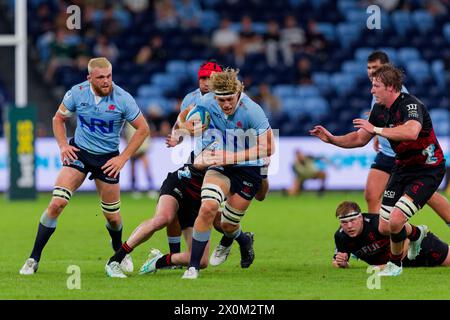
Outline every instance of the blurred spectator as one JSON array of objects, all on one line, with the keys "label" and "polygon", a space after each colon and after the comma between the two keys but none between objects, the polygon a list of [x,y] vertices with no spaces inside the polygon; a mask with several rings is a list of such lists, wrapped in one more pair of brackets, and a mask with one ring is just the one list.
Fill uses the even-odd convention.
[{"label": "blurred spectator", "polygon": [[306,57],[301,57],[297,62],[297,66],[295,74],[295,82],[301,85],[305,85],[312,84],[312,75],[311,64],[310,60]]},{"label": "blurred spectator", "polygon": [[281,112],[281,107],[279,99],[271,93],[269,85],[266,83],[261,83],[258,88],[259,90],[258,94],[253,97],[256,102],[263,108],[267,116],[271,119],[272,115],[277,114]]},{"label": "blurred spectator", "polygon": [[149,6],[149,0],[123,0],[124,4],[124,6],[134,13],[137,14],[141,13],[147,10]]},{"label": "blurred spectator", "polygon": [[446,15],[448,13],[448,9],[450,6],[450,1],[446,0],[438,1],[440,0],[427,0],[425,3],[426,10],[431,14],[434,16]]},{"label": "blurred spectator", "polygon": [[241,20],[241,24],[242,28],[239,35],[239,45],[241,45],[246,55],[248,54],[261,52],[263,48],[263,44],[261,36],[256,33],[253,29],[252,22],[253,24],[251,17],[247,15],[244,15]]},{"label": "blurred spectator", "polygon": [[200,6],[196,0],[177,0],[175,5],[176,7],[181,26],[181,27],[185,29],[198,28],[201,18],[202,14],[202,10]]},{"label": "blurred spectator", "polygon": [[402,7],[404,1],[400,0],[373,0],[372,3],[379,6],[384,10],[389,12],[393,11],[398,8]]},{"label": "blurred spectator", "polygon": [[294,15],[286,15],[284,21],[284,26],[280,32],[280,43],[283,56],[284,62],[286,66],[292,66],[294,63],[294,57],[295,53],[301,52],[302,48],[306,41],[305,34],[304,30],[298,26],[296,18]]},{"label": "blurred spectator", "polygon": [[325,192],[326,175],[325,171],[320,170],[317,166],[315,162],[317,158],[303,154],[300,150],[295,150],[295,159],[292,168],[295,175],[295,179],[293,184],[290,189],[287,190],[287,195],[292,196],[299,195],[303,188],[303,185],[306,180],[313,179],[321,179],[321,185],[317,193],[321,196]]},{"label": "blurred spectator", "polygon": [[97,39],[96,43],[93,49],[94,56],[99,57],[103,57],[107,58],[113,65],[116,62],[119,55],[119,52],[115,44],[109,41],[109,40],[105,35],[101,35],[97,37]]},{"label": "blurred spectator", "polygon": [[264,35],[264,40],[266,55],[267,64],[272,68],[278,66],[278,56],[280,36],[279,26],[276,20],[270,20],[267,25],[267,31]]},{"label": "blurred spectator", "polygon": [[122,25],[120,21],[116,18],[115,13],[115,9],[113,5],[107,5],[104,9],[100,27],[100,33],[104,35],[109,38],[113,38],[121,34],[125,28],[126,26]]},{"label": "blurred spectator", "polygon": [[238,42],[239,40],[239,34],[230,28],[231,21],[227,18],[222,18],[219,29],[213,30],[211,42],[214,48],[218,49],[220,55],[225,55],[231,51]]},{"label": "blurred spectator", "polygon": [[176,28],[178,25],[178,20],[177,13],[173,4],[171,0],[155,0],[155,20],[156,18],[155,24],[157,28],[162,30]]},{"label": "blurred spectator", "polygon": [[52,83],[54,75],[57,69],[62,66],[72,66],[74,57],[76,56],[77,48],[74,42],[70,41],[68,33],[63,29],[58,29],[55,36],[54,40],[50,44],[50,52],[51,52],[49,64],[48,65],[43,79],[48,83]]},{"label": "blurred spectator", "polygon": [[136,57],[136,63],[140,65],[145,64],[149,62],[159,62],[167,60],[167,52],[163,46],[163,41],[162,36],[156,35],[150,38],[149,45],[146,45],[140,49]]},{"label": "blurred spectator", "polygon": [[327,50],[328,45],[327,41],[325,37],[318,29],[316,20],[310,19],[308,22],[306,33],[306,37],[305,52],[316,59],[321,63],[325,63],[328,58]]}]

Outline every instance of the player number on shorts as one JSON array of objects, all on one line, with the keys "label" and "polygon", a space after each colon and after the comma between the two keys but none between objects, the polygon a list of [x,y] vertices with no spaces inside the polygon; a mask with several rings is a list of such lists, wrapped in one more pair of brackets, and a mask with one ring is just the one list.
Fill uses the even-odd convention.
[{"label": "player number on shorts", "polygon": [[422,151],[422,154],[427,156],[426,163],[427,164],[433,164],[437,162],[437,158],[434,155],[435,150],[435,146],[436,145],[432,144],[430,145]]}]

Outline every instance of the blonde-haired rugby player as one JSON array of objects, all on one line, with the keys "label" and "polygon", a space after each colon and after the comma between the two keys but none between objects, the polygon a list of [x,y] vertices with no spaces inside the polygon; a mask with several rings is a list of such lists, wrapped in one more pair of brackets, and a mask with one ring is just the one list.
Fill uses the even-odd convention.
[{"label": "blonde-haired rugby player", "polygon": [[[127,92],[112,82],[112,64],[105,58],[101,57],[89,60],[87,81],[73,86],[65,95],[53,119],[53,131],[60,150],[61,159],[63,166],[57,178],[50,203],[41,216],[33,250],[20,271],[24,275],[34,274],[37,270],[43,249],[56,228],[58,218],[69,202],[73,194],[83,183],[88,173],[90,173],[89,179],[94,179],[101,200],[100,206],[107,221],[106,227],[111,237],[113,250],[118,250],[122,243],[122,219],[120,213],[120,196],[119,173],[129,158],[133,155],[149,134],[150,130],[145,119],[132,96]],[[120,153],[118,149],[120,133],[125,121],[130,122],[136,131],[124,150]],[[77,116],[77,122],[75,136],[67,142],[65,123],[70,116]],[[120,266],[124,271],[130,272],[134,269],[130,256]]]}]

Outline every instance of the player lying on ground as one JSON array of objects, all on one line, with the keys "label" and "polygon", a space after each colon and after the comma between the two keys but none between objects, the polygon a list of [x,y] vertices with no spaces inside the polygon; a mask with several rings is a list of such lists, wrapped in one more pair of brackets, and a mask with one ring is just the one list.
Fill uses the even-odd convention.
[{"label": "player lying on ground", "polygon": [[[351,255],[371,265],[379,266],[384,265],[389,261],[390,247],[390,241],[389,236],[383,235],[378,232],[379,214],[372,214],[362,213],[358,204],[354,202],[344,201],[336,208],[336,217],[339,219],[340,227],[336,232],[334,236],[336,248],[332,263],[334,267],[345,268],[349,267],[349,259]],[[408,239],[404,244],[403,265],[406,267],[415,267],[450,266],[449,246],[428,230],[426,226],[422,225],[417,227],[421,229],[421,236],[417,241],[411,242]]]}]

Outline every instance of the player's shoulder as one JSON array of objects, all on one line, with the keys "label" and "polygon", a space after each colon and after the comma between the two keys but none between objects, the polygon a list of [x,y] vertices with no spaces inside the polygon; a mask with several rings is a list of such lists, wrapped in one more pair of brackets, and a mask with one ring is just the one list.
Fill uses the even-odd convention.
[{"label": "player's shoulder", "polygon": [[88,94],[90,89],[90,85],[89,81],[86,80],[86,81],[73,85],[68,91],[69,92],[73,95],[78,95]]},{"label": "player's shoulder", "polygon": [[120,102],[125,102],[134,101],[134,97],[127,91],[121,87],[114,83],[113,84],[113,91],[114,99],[118,100]]},{"label": "player's shoulder", "polygon": [[418,98],[410,93],[402,92],[399,97],[402,104],[402,105],[406,106],[412,104],[414,104],[424,106],[424,103]]},{"label": "player's shoulder", "polygon": [[198,87],[197,89],[188,93],[184,96],[183,101],[186,100],[192,100],[197,98],[197,99],[201,98],[202,95],[200,90]]},{"label": "player's shoulder", "polygon": [[242,93],[242,97],[240,99],[238,103],[238,107],[241,108],[247,112],[244,113],[250,117],[257,115],[265,115],[263,108],[257,103],[244,93]]},{"label": "player's shoulder", "polygon": [[362,214],[364,221],[368,221],[366,222],[373,221],[378,222],[379,218],[379,214],[377,213],[362,213]]},{"label": "player's shoulder", "polygon": [[335,241],[346,241],[348,237],[348,235],[344,232],[343,228],[339,227],[336,231],[334,235]]},{"label": "player's shoulder", "polygon": [[216,100],[215,99],[215,94],[213,92],[209,92],[200,97],[198,105],[199,104],[205,106],[209,104],[214,104]]}]

